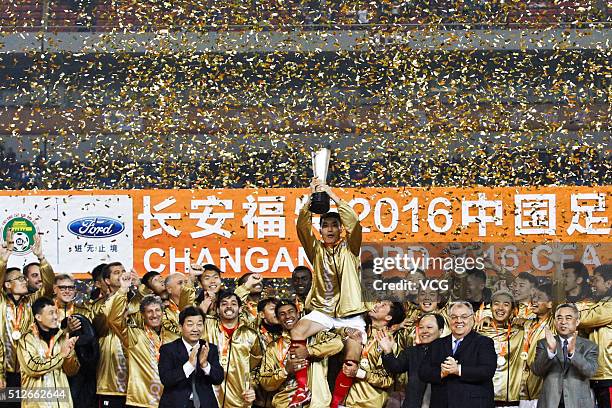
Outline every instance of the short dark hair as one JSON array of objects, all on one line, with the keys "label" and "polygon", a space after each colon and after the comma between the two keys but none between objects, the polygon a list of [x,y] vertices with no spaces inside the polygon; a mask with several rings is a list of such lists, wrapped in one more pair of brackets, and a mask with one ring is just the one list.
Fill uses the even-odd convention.
[{"label": "short dark hair", "polygon": [[228,298],[234,297],[238,300],[237,301],[239,307],[242,307],[242,301],[239,296],[234,293],[234,291],[228,290],[221,290],[218,294],[217,296],[216,307],[220,307],[221,301]]},{"label": "short dark hair", "polygon": [[608,281],[612,280],[612,264],[602,264],[594,269],[593,274],[597,274],[601,276],[602,277],[604,281]]},{"label": "short dark hair", "polygon": [[33,266],[36,266],[40,268],[41,264],[38,262],[31,262],[24,266],[23,269],[24,276],[28,277],[29,271]]},{"label": "short dark hair", "polygon": [[391,302],[389,314],[392,319],[387,322],[387,326],[392,326],[400,323],[404,320],[406,315],[405,310],[403,303],[399,302]]},{"label": "short dark hair", "polygon": [[204,314],[200,308],[193,306],[189,306],[185,308],[179,313],[179,325],[183,325],[186,318],[194,316],[201,316],[203,320],[205,318]]},{"label": "short dark hair", "polygon": [[292,306],[296,311],[297,312],[298,311],[297,307],[295,303],[288,299],[280,299],[280,300],[276,305],[275,310],[275,314],[278,318],[280,308],[284,306]]},{"label": "short dark hair", "polygon": [[444,330],[445,326],[445,320],[443,316],[437,313],[425,313],[418,319],[417,324],[418,325],[422,319],[428,316],[433,316],[435,319],[439,330]]},{"label": "short dark hair", "polygon": [[528,272],[525,271],[518,274],[517,277],[518,278],[528,281],[532,286],[532,287],[536,287],[538,285],[538,281],[537,277],[532,274]]},{"label": "short dark hair", "polygon": [[71,275],[67,274],[59,274],[54,277],[54,284],[58,284],[59,281],[65,280],[69,280],[73,282],[75,282],[75,280]]},{"label": "short dark hair", "polygon": [[552,283],[548,282],[546,282],[536,287],[536,291],[537,290],[545,294],[546,294],[547,297],[549,301],[552,300],[553,296],[553,287]]},{"label": "short dark hair", "polygon": [[276,298],[269,297],[258,302],[257,307],[257,312],[263,312],[265,308],[267,305],[272,303],[276,306],[280,301],[280,299]]},{"label": "short dark hair", "polygon": [[103,277],[103,270],[106,268],[107,264],[103,263],[102,263],[93,268],[91,272],[92,277],[93,281],[98,281],[102,279]]},{"label": "short dark hair", "polygon": [[32,311],[33,315],[40,314],[45,307],[49,306],[53,306],[56,304],[50,298],[46,297],[41,297],[32,303]]},{"label": "short dark hair", "polygon": [[292,272],[292,277],[296,272],[300,271],[304,271],[307,272],[311,275],[312,275],[312,271],[307,267],[303,265],[299,265],[301,266],[297,266]]},{"label": "short dark hair", "polygon": [[339,213],[337,212],[330,211],[320,216],[320,225],[322,225],[325,219],[336,219],[342,226],[342,222]]},{"label": "short dark hair", "polygon": [[202,269],[203,273],[198,276],[198,280],[201,284],[202,282],[202,277],[204,276],[204,272],[209,271],[213,271],[216,272],[221,278],[222,271],[216,265],[212,264],[206,264],[202,266]]},{"label": "short dark hair", "polygon": [[21,273],[21,269],[17,267],[11,267],[6,269],[4,280],[6,282],[8,278],[8,275],[13,272],[17,271],[17,272]]},{"label": "short dark hair", "polygon": [[555,317],[557,313],[561,308],[569,308],[573,310],[573,313],[575,317],[579,319],[580,315],[580,313],[578,309],[574,303],[562,303],[555,308],[555,314],[554,312]]},{"label": "short dark hair", "polygon": [[151,271],[144,274],[141,280],[142,283],[149,288],[150,288],[150,281],[155,277],[160,275],[160,273],[155,271]]},{"label": "short dark hair", "polygon": [[110,279],[111,268],[117,266],[122,266],[122,263],[120,262],[112,262],[110,263],[105,265],[105,266],[102,270],[102,275],[103,279]]},{"label": "short dark hair", "polygon": [[148,296],[144,296],[140,303],[140,313],[144,313],[146,307],[153,304],[158,304],[161,308],[163,307],[163,303],[160,297],[155,295],[146,295]]}]

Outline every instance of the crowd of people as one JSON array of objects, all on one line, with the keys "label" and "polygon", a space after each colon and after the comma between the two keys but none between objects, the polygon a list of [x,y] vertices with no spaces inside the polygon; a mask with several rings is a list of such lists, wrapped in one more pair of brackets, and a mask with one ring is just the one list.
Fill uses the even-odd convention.
[{"label": "crowd of people", "polygon": [[[473,269],[444,292],[427,285],[400,298],[365,299],[367,280],[360,278],[365,266],[360,258],[362,231],[357,214],[325,184],[313,178],[311,192],[327,192],[339,210],[321,215],[320,240],[314,232],[309,202],[300,211],[297,223],[298,237],[312,267],[298,266],[291,275],[291,297],[282,298],[265,287],[261,274],[248,273],[240,277],[234,290],[229,290],[217,265],[191,265],[188,274],[175,273],[165,276],[149,270],[141,276],[135,271],[127,271],[119,261],[95,266],[91,272],[94,286],[88,302],[75,302],[77,287],[73,276],[55,273],[43,254],[40,236],[35,238],[32,251],[39,261],[20,268],[7,267],[14,243],[10,230],[0,251],[0,279],[3,283],[0,308],[4,321],[0,328],[0,389],[21,389],[21,402],[6,403],[26,407],[266,407],[402,407],[406,408],[479,407],[609,408],[612,389],[612,264],[600,264],[591,275],[581,262],[562,262],[562,257],[549,257],[563,277],[563,284],[524,271],[515,276],[501,269],[494,272],[507,285],[489,290],[485,269]],[[426,283],[429,271],[419,271],[419,279]],[[35,391],[54,390],[43,398]],[[555,294],[564,291],[563,301]]]}]

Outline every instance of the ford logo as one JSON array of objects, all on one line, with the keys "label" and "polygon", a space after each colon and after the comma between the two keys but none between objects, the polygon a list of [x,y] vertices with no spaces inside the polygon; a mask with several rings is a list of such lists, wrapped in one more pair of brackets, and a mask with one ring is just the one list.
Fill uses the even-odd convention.
[{"label": "ford logo", "polygon": [[125,228],[124,223],[114,219],[106,217],[84,217],[70,222],[67,229],[73,234],[81,237],[92,238],[102,238],[111,237],[120,234]]}]

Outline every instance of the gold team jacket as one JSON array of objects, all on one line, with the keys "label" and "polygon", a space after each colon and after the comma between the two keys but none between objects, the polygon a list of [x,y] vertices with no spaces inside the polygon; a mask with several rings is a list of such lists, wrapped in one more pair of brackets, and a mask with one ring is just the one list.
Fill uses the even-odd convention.
[{"label": "gold team jacket", "polygon": [[580,324],[579,329],[588,331],[589,339],[597,344],[599,348],[598,367],[596,374],[590,379],[595,380],[608,380],[612,379],[612,297],[607,297],[597,302],[581,302],[577,305],[580,311]]},{"label": "gold team jacket", "polygon": [[257,333],[249,327],[239,324],[230,339],[221,327],[221,323],[219,319],[206,316],[202,338],[218,346],[220,363],[224,371],[224,380],[221,385],[214,387],[220,408],[244,408],[244,403],[242,397],[247,385],[251,388],[256,389],[257,373],[262,357],[262,352],[260,343]]},{"label": "gold team jacket", "polygon": [[364,303],[362,297],[360,265],[360,250],[362,238],[362,229],[357,216],[353,209],[346,202],[341,200],[338,204],[338,212],[348,235],[333,247],[327,247],[315,237],[312,228],[312,215],[306,206],[300,210],[297,222],[297,234],[309,260],[313,266],[312,287],[306,300],[306,309],[315,310],[335,318],[341,318],[365,312],[367,308]]},{"label": "gold team jacket", "polygon": [[17,354],[21,372],[21,384],[23,390],[34,390],[42,388],[51,391],[63,393],[62,397],[55,401],[46,401],[22,400],[22,408],[44,408],[48,407],[61,408],[72,408],[73,404],[70,393],[69,385],[67,376],[74,375],[79,371],[79,362],[73,350],[65,359],[61,354],[61,348],[66,339],[67,333],[60,330],[54,337],[52,349],[38,336],[37,328],[33,328],[18,341]]},{"label": "gold team jacket", "polygon": [[554,321],[551,310],[551,314],[544,321],[540,321],[536,318],[527,320],[524,327],[524,338],[522,352],[527,352],[527,357],[526,364],[523,365],[523,370],[520,399],[523,400],[534,400],[538,399],[542,388],[544,379],[534,374],[531,370],[531,366],[535,360],[536,348],[537,342],[545,337],[545,328],[548,327],[556,335],[556,330],[554,325]]},{"label": "gold team jacket", "polygon": [[507,402],[520,400],[520,396],[522,377],[524,370],[525,360],[520,357],[523,351],[524,329],[522,325],[508,327],[508,324],[499,325],[492,324],[480,329],[479,333],[492,339],[498,358],[497,367],[493,379],[495,397],[495,401]]},{"label": "gold team jacket", "polygon": [[181,336],[181,329],[179,323],[179,313],[185,308],[194,304],[195,300],[195,289],[193,285],[190,281],[187,281],[181,289],[178,306],[171,299],[168,305],[164,308],[162,318],[162,325],[170,334],[172,337],[167,341],[170,342],[176,340]]},{"label": "gold team jacket", "polygon": [[[122,319],[119,332],[123,342],[128,344],[127,350],[129,379],[127,390],[127,396],[126,405],[151,408],[157,408],[163,391],[163,386],[160,379],[158,370],[159,348],[174,336],[162,326],[159,334],[153,330],[145,326],[142,319],[131,319],[126,324],[126,320]],[[127,293],[119,293],[118,296],[113,296],[111,300],[114,304],[109,308],[113,312],[121,312],[120,316],[111,316],[112,321],[123,316],[123,311],[129,312],[131,307],[127,298]]]},{"label": "gold team jacket", "polygon": [[105,299],[100,299],[94,302],[91,308],[93,317],[93,324],[99,337],[100,356],[97,368],[97,393],[103,395],[114,395],[125,396],[127,391],[128,367],[126,351],[127,347],[127,339],[124,314],[125,306],[119,310],[112,309],[121,307],[121,302],[116,302],[115,298],[123,295],[118,292]]},{"label": "gold team jacket", "polygon": [[[291,340],[289,333],[284,332],[282,336],[268,346],[259,373],[259,382],[261,387],[274,395],[271,406],[275,408],[287,408],[297,388],[297,383],[294,378],[289,376],[285,368],[287,362]],[[342,337],[338,334],[326,331],[322,331],[309,338],[307,348],[312,360],[308,372],[308,386],[312,392],[311,408],[327,408],[331,402],[331,394],[327,381],[327,357],[337,354],[343,349]]]},{"label": "gold team jacket", "polygon": [[[32,294],[26,295],[21,297],[17,305],[13,301],[7,294],[4,289],[0,289],[0,312],[3,322],[0,326],[0,336],[4,345],[5,368],[7,372],[19,372],[16,350],[17,348],[17,342],[12,338],[11,333],[17,329],[23,335],[29,331],[34,319],[31,306],[34,301],[43,296],[52,297],[53,293],[54,273],[50,264],[45,260],[41,265],[42,286],[39,290]],[[7,264],[0,260],[0,282],[4,282]]]},{"label": "gold team jacket", "polygon": [[372,328],[368,328],[368,340],[362,351],[361,359],[359,365],[359,371],[365,373],[365,378],[360,378],[356,377],[343,404],[347,407],[370,408],[384,407],[388,398],[388,390],[393,384],[393,378],[384,368],[382,362],[382,350],[376,338],[379,330]]}]

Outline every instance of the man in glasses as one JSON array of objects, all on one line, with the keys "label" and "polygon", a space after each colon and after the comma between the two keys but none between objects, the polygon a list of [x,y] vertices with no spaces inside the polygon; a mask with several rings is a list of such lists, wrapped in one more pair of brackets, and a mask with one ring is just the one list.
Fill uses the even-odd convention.
[{"label": "man in glasses", "polygon": [[494,406],[494,400],[493,377],[495,373],[497,356],[492,340],[473,331],[474,323],[474,311],[472,305],[466,301],[453,302],[449,309],[451,335],[440,338],[432,342],[424,358],[419,371],[420,380],[431,384],[430,408],[458,408],[473,407],[488,408]]},{"label": "man in glasses", "polygon": [[[31,252],[38,258],[42,275],[42,287],[34,293],[29,293],[26,278],[18,268],[7,268],[7,263],[14,247],[13,234],[10,229],[6,236],[6,241],[0,247],[0,282],[3,282],[3,289],[0,294],[0,315],[4,317],[3,322],[0,326],[0,336],[4,345],[6,376],[6,386],[11,387],[20,387],[21,383],[16,351],[18,341],[30,328],[34,321],[31,304],[42,296],[52,296],[53,289],[54,272],[43,254],[40,236],[35,234]],[[6,406],[12,406],[8,402]],[[15,406],[19,406],[18,402]]]}]

